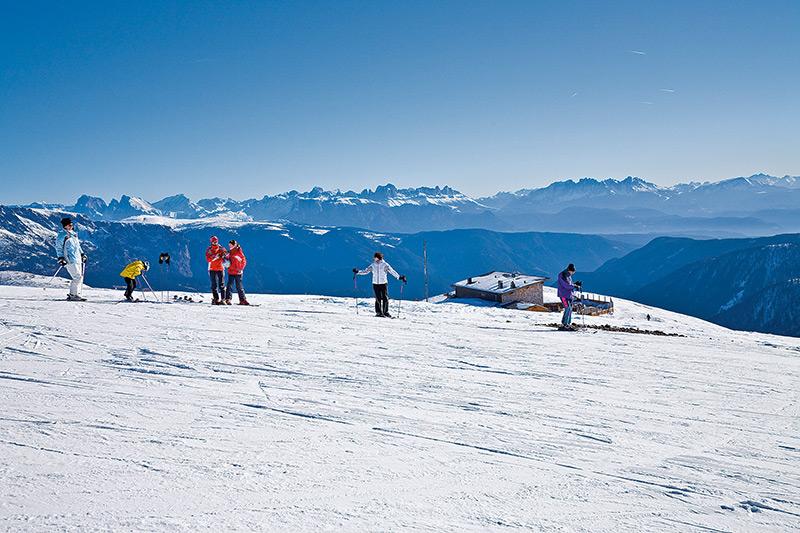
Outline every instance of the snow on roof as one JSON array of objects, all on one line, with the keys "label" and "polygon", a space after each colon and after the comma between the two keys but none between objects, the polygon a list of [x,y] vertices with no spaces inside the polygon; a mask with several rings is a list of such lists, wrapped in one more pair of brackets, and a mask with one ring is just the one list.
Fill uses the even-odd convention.
[{"label": "snow on roof", "polygon": [[489,273],[456,282],[452,286],[472,289],[497,294],[504,294],[535,283],[542,283],[549,278],[545,277],[526,275],[518,273],[513,273],[493,271]]}]

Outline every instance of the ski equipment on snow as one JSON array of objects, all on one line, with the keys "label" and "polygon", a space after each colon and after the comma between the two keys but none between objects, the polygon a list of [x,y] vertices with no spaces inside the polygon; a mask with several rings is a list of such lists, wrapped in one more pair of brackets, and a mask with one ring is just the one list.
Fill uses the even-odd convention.
[{"label": "ski equipment on snow", "polygon": [[357,277],[358,269],[354,267],[353,272],[354,296],[355,302],[355,307],[356,313],[358,316],[358,302],[357,281]]}]

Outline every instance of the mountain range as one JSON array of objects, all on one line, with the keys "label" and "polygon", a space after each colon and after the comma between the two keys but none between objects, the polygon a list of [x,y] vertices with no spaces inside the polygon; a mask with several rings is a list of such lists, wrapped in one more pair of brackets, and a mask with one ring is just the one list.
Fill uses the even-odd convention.
[{"label": "mountain range", "polygon": [[588,178],[555,182],[546,187],[499,193],[488,197],[472,198],[450,187],[397,188],[392,183],[361,191],[327,191],[318,187],[306,192],[291,191],[258,199],[234,200],[227,198],[212,198],[193,201],[181,193],[151,203],[139,197],[126,195],[108,202],[100,198],[82,195],[74,205],[34,204],[25,207],[47,207],[82,214],[95,221],[117,221],[137,217],[159,217],[196,220],[220,217],[229,220],[287,222],[312,225],[357,227],[375,231],[410,233],[435,230],[478,228],[500,231],[552,231],[603,234],[633,234],[711,236],[758,236],[800,230],[800,177],[758,174],[715,182],[693,182],[664,187],[634,177],[600,180]]},{"label": "mountain range", "polygon": [[[642,247],[633,242],[595,235],[537,232],[497,232],[480,229],[393,233],[342,227],[323,227],[290,223],[246,222],[214,217],[197,220],[179,220],[153,216],[123,221],[98,221],[76,214],[79,231],[90,260],[87,266],[87,283],[100,287],[119,286],[122,267],[133,258],[149,259],[154,269],[148,276],[155,288],[207,291],[208,282],[204,254],[210,235],[217,235],[223,243],[233,237],[243,243],[249,262],[246,279],[247,289],[258,292],[370,297],[370,279],[358,278],[354,287],[351,268],[366,266],[375,250],[382,250],[396,269],[410,278],[403,297],[417,299],[424,297],[422,242],[428,246],[429,295],[447,292],[454,281],[492,270],[520,271],[554,278],[567,262],[575,263],[588,291],[621,297],[703,318],[729,327],[800,336],[800,233],[757,238],[725,239],[655,238]],[[63,211],[0,206],[0,270],[15,270],[47,275],[55,270],[53,244]],[[173,258],[170,267],[156,263],[160,252],[169,252]]]},{"label": "mountain range", "polygon": [[[364,265],[376,249],[384,250],[395,267],[409,276],[406,298],[424,297],[422,243],[428,243],[430,295],[447,291],[455,280],[492,270],[514,270],[553,277],[568,261],[577,264],[587,289],[697,316],[729,327],[800,336],[800,265],[800,236],[779,230],[800,230],[800,178],[757,175],[711,183],[687,183],[664,188],[637,178],[598,181],[589,178],[475,199],[448,187],[399,189],[390,184],[358,193],[316,189],[242,201],[220,198],[192,201],[180,194],[151,203],[131,195],[110,201],[84,195],[72,206],[35,204],[29,207],[0,207],[0,269],[47,274],[54,270],[51,245],[60,217],[70,213],[77,219],[90,257],[88,281],[104,288],[120,283],[119,270],[132,258],[156,259],[161,251],[171,252],[174,261],[168,273],[160,269],[150,275],[157,287],[205,289],[207,284],[204,251],[210,234],[242,240],[251,262],[246,282],[253,291],[264,292],[354,295],[350,269]],[[355,294],[369,296],[368,280],[360,281]],[[744,234],[742,238],[708,238]]]},{"label": "mountain range", "polygon": [[[351,268],[367,266],[376,250],[382,250],[396,270],[408,276],[404,297],[414,299],[424,298],[423,265],[423,240],[427,246],[430,295],[448,292],[452,282],[492,270],[522,271],[554,278],[567,257],[575,258],[588,267],[597,268],[610,258],[621,256],[635,248],[631,244],[591,235],[528,232],[502,233],[479,229],[424,232],[412,234],[379,233],[355,228],[327,228],[289,223],[225,221],[218,218],[190,221],[174,221],[170,224],[105,221],[96,221],[79,214],[75,219],[88,260],[86,282],[97,287],[111,287],[123,283],[119,273],[128,261],[139,258],[149,260],[154,270],[148,276],[155,288],[190,289],[206,293],[209,283],[204,252],[212,235],[216,235],[223,244],[233,237],[241,242],[248,259],[246,287],[255,292],[349,296],[357,294],[367,297],[371,295],[371,279],[357,278],[357,290],[355,294]],[[63,212],[50,209],[0,207],[0,270],[13,270],[51,276],[56,267],[53,246]],[[161,252],[170,252],[172,262],[169,269],[156,263]]]},{"label": "mountain range", "polygon": [[800,336],[800,253],[800,234],[786,234],[762,238],[697,240],[682,238],[661,237],[620,258],[611,259],[595,271],[578,275],[587,290],[612,294],[702,318],[735,329],[746,329],[787,335]]}]

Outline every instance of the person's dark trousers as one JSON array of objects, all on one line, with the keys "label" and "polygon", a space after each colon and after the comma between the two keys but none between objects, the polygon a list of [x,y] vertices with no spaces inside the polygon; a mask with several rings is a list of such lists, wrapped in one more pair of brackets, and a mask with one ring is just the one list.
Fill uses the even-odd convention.
[{"label": "person's dark trousers", "polygon": [[137,286],[137,282],[134,278],[124,278],[126,285],[125,298],[130,300],[134,291]]},{"label": "person's dark trousers", "polygon": [[242,278],[242,274],[234,275],[228,273],[228,279],[226,287],[225,295],[225,299],[229,301],[232,299],[232,288],[235,282],[236,289],[238,294],[239,302],[246,301],[246,297],[245,293],[243,289]]},{"label": "person's dark trousers", "polygon": [[213,301],[220,301],[220,297],[224,295],[224,280],[222,271],[209,271],[210,278],[211,282],[211,289]]},{"label": "person's dark trousers", "polygon": [[377,315],[388,315],[389,307],[387,284],[373,284],[373,288],[375,295],[375,311]]}]

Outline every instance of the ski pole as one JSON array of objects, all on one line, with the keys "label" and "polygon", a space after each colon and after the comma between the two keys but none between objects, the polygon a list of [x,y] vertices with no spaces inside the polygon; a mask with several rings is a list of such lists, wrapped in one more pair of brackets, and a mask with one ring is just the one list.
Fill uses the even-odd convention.
[{"label": "ski pole", "polygon": [[141,285],[142,284],[139,284],[139,288],[142,295],[143,301],[148,301],[145,294],[144,289]]},{"label": "ski pole", "polygon": [[400,318],[401,310],[401,305],[403,297],[403,291],[405,283],[404,281],[400,286],[400,296],[398,300],[398,318]]},{"label": "ski pole", "polygon": [[141,275],[150,291],[157,302],[162,303],[158,296],[155,292],[144,274],[143,272]]},{"label": "ski pole", "polygon": [[581,286],[581,298],[580,298],[582,310],[582,327],[585,328],[585,324],[586,308],[584,301],[584,294]]},{"label": "ski pole", "polygon": [[357,281],[356,274],[353,275],[354,289],[355,307],[356,313],[358,316],[358,307],[357,286]]},{"label": "ski pole", "polygon": [[[48,282],[48,285],[50,285],[54,280],[62,269],[63,269],[63,265],[59,265],[59,267],[53,276]],[[47,287],[43,287],[43,291],[45,288]]]},{"label": "ski pole", "polygon": [[81,282],[81,290],[84,283],[85,285],[86,281],[85,279],[86,273],[86,271],[87,261],[84,256],[82,259]]}]

